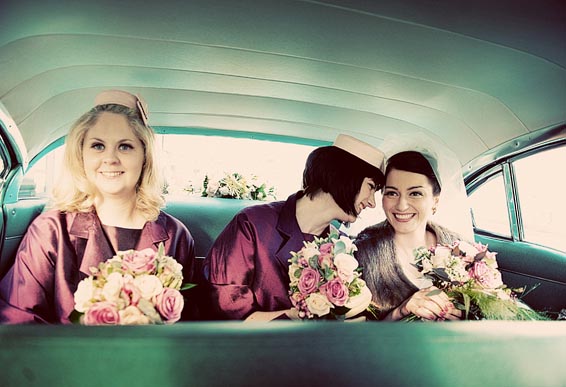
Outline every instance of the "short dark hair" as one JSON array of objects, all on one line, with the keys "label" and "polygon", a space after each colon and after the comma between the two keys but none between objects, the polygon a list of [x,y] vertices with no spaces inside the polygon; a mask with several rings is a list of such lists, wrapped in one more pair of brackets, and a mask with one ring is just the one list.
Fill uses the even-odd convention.
[{"label": "short dark hair", "polygon": [[384,176],[380,169],[344,150],[334,146],[326,146],[318,148],[311,152],[307,159],[303,175],[303,189],[306,196],[313,197],[320,191],[330,193],[337,204],[349,215],[357,215],[355,204],[355,199],[360,190],[362,182],[366,177],[371,178],[379,189],[384,185]]},{"label": "short dark hair", "polygon": [[426,175],[433,189],[433,194],[436,196],[441,193],[441,185],[436,175],[435,171],[436,165],[432,166],[430,161],[422,154],[416,151],[405,151],[396,154],[387,160],[387,165],[385,173],[386,178],[392,169],[393,169]]}]

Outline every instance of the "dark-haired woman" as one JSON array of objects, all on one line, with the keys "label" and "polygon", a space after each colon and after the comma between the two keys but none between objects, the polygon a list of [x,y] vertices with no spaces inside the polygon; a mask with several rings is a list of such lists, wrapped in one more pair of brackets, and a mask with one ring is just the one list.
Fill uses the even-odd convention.
[{"label": "dark-haired woman", "polygon": [[438,243],[450,244],[462,238],[455,233],[431,221],[432,216],[436,213],[442,188],[437,159],[429,154],[412,151],[403,151],[388,158],[385,173],[385,184],[383,188],[382,204],[387,220],[374,226],[368,227],[358,235],[355,243],[358,248],[356,255],[360,265],[364,268],[364,279],[373,296],[373,300],[381,312],[381,318],[387,320],[399,320],[411,313],[426,320],[455,320],[460,318],[461,313],[453,305],[446,294],[433,287],[430,281],[422,278],[414,264],[414,249],[421,247],[431,247]]},{"label": "dark-haired woman", "polygon": [[267,321],[282,317],[293,317],[294,313],[288,294],[290,281],[288,273],[290,253],[302,249],[304,241],[312,241],[315,236],[324,237],[328,235],[333,220],[344,222],[354,222],[359,214],[367,207],[375,207],[375,192],[383,185],[383,175],[380,169],[383,159],[383,153],[366,143],[347,135],[339,135],[333,145],[315,149],[308,157],[303,175],[303,190],[291,195],[288,200],[248,207],[237,214],[218,237],[205,260],[204,273],[207,294],[204,307],[208,312],[208,319],[245,319],[249,321]]}]

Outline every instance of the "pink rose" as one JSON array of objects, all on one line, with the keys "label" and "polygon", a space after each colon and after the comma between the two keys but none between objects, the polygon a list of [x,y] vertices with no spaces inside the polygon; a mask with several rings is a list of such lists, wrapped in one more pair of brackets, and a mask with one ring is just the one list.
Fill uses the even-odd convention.
[{"label": "pink rose", "polygon": [[135,274],[146,273],[150,273],[154,271],[156,267],[155,260],[156,262],[156,252],[150,248],[139,251],[129,251],[125,253],[122,258],[122,268],[126,271],[128,271],[135,275]]},{"label": "pink rose", "polygon": [[86,312],[84,316],[84,321],[83,321],[85,325],[116,325],[120,322],[119,315],[116,304],[112,302],[105,301],[101,301],[93,304]]},{"label": "pink rose", "polygon": [[132,305],[136,306],[141,298],[141,293],[139,289],[135,285],[132,281],[126,281],[123,286],[120,294],[121,298],[125,300],[127,305]]},{"label": "pink rose", "polygon": [[321,245],[319,249],[320,253],[319,257],[318,258],[318,262],[320,267],[326,267],[324,266],[332,267],[333,263],[333,254],[332,256],[333,243],[326,243]]},{"label": "pink rose", "polygon": [[318,282],[320,281],[320,275],[317,270],[310,268],[306,268],[302,270],[301,275],[299,279],[298,286],[299,289],[302,294],[309,294],[317,290],[318,286]]},{"label": "pink rose", "polygon": [[492,289],[503,285],[501,274],[498,270],[490,268],[484,261],[475,262],[469,272],[470,277],[473,278],[484,287]]},{"label": "pink rose", "polygon": [[173,323],[179,320],[184,306],[184,301],[183,297],[179,291],[175,289],[169,288],[164,288],[163,292],[156,297],[156,308],[163,318],[165,323]]},{"label": "pink rose", "polygon": [[344,306],[349,297],[349,293],[348,289],[344,284],[339,278],[336,278],[321,286],[321,292],[326,295],[326,296],[331,303],[337,306]]},{"label": "pink rose", "polygon": [[333,243],[323,243],[319,248],[320,253],[323,254],[330,254],[332,251]]}]

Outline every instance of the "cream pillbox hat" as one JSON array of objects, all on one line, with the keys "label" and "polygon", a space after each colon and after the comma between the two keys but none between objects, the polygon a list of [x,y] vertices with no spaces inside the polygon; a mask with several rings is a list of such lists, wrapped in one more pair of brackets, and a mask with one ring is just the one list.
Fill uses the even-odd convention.
[{"label": "cream pillbox hat", "polygon": [[138,110],[143,121],[146,126],[148,125],[148,107],[146,102],[138,95],[134,95],[128,92],[120,90],[107,90],[98,94],[95,99],[95,106],[107,104],[115,104],[125,106],[132,109]]},{"label": "cream pillbox hat", "polygon": [[381,170],[385,156],[379,149],[369,144],[351,136],[343,134],[339,134],[336,139],[333,145],[355,156],[373,166]]}]

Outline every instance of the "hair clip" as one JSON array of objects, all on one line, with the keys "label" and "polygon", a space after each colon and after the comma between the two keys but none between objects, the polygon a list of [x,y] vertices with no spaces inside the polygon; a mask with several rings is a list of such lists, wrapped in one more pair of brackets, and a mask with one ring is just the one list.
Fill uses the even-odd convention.
[{"label": "hair clip", "polygon": [[140,113],[141,118],[145,125],[146,126],[148,126],[148,107],[146,102],[138,95],[136,95],[136,105]]},{"label": "hair clip", "polygon": [[95,106],[106,104],[115,104],[125,106],[131,109],[137,109],[145,126],[148,126],[148,105],[142,97],[138,95],[134,95],[128,92],[120,90],[107,90],[98,94],[95,99]]}]

